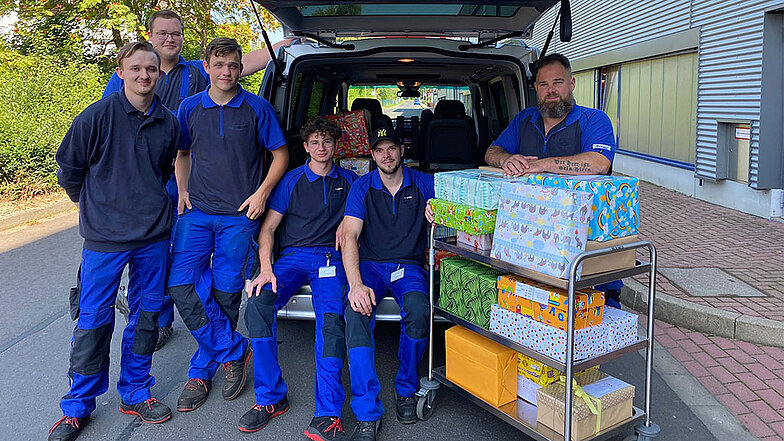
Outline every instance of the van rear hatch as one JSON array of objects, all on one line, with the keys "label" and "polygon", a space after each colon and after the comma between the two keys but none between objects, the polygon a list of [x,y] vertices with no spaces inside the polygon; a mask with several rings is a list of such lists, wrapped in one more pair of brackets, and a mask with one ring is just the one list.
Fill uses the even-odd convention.
[{"label": "van rear hatch", "polygon": [[385,36],[433,36],[486,38],[516,32],[529,36],[534,24],[544,12],[561,1],[557,0],[497,1],[454,2],[450,1],[434,1],[430,2],[369,0],[359,1],[256,0],[258,4],[268,9],[282,24],[287,35],[304,33],[318,35],[323,38]]}]

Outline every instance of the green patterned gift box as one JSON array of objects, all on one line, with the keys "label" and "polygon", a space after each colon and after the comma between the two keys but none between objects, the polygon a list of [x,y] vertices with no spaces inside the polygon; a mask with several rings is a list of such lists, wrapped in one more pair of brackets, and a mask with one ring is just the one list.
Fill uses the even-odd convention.
[{"label": "green patterned gift box", "polygon": [[450,257],[441,260],[441,276],[439,306],[447,311],[484,328],[489,328],[490,313],[492,304],[497,303],[497,279],[501,273],[489,267],[458,257]]},{"label": "green patterned gift box", "polygon": [[435,223],[459,230],[467,233],[476,235],[489,234],[494,232],[497,210],[487,210],[441,199],[431,199],[430,203],[433,209]]}]

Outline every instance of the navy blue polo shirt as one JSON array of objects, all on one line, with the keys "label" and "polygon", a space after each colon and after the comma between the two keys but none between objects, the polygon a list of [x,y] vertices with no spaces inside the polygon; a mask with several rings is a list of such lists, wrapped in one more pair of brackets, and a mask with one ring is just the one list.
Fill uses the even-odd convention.
[{"label": "navy blue polo shirt", "polygon": [[373,171],[359,178],[352,187],[346,202],[345,215],[361,219],[364,223],[359,242],[360,260],[415,264],[423,264],[426,246],[427,222],[424,215],[426,201],[434,197],[434,177],[430,175],[403,166],[403,181],[401,187],[393,197],[382,183],[379,170]]},{"label": "navy blue polo shirt", "polygon": [[237,211],[244,201],[256,191],[263,182],[264,150],[274,150],[286,144],[285,138],[273,108],[266,100],[246,91],[240,87],[238,93],[225,105],[219,106],[209,96],[208,89],[184,100],[179,108],[178,117],[181,128],[180,150],[191,150],[191,168],[188,188],[190,201],[201,210],[209,214],[232,215],[242,214]]},{"label": "navy blue polo shirt", "polygon": [[134,108],[127,99],[124,92],[119,92],[92,104],[74,119],[56,154],[58,184],[65,189],[71,200],[80,204],[79,228],[84,240],[84,248],[101,252],[126,251],[168,238],[172,227],[172,204],[164,185],[173,171],[172,165],[179,143],[180,131],[176,117],[155,97],[150,110],[145,114]]},{"label": "navy blue polo shirt", "polygon": [[353,182],[359,178],[355,173],[335,165],[326,176],[319,176],[308,167],[309,159],[306,164],[290,171],[281,179],[268,201],[268,208],[285,216],[281,225],[281,249],[293,246],[300,247],[334,247],[336,231],[343,217],[346,200]]},{"label": "navy blue polo shirt", "polygon": [[[161,72],[161,77],[155,87],[155,92],[160,98],[164,106],[165,106],[173,112],[176,112],[182,100],[206,89],[209,84],[209,77],[204,69],[202,60],[197,60],[187,61],[181,56],[179,56],[179,62],[167,73]],[[111,77],[103,93],[102,98],[106,97],[110,94],[118,91],[122,89],[124,82],[115,72]]]},{"label": "navy blue polo shirt", "polygon": [[502,147],[506,151],[512,154],[519,154],[541,158],[569,156],[584,152],[598,152],[613,162],[616,144],[610,119],[605,113],[597,109],[583,107],[575,104],[564,120],[552,128],[545,137],[544,121],[537,107],[529,107],[517,114],[513,120],[492,144]]}]

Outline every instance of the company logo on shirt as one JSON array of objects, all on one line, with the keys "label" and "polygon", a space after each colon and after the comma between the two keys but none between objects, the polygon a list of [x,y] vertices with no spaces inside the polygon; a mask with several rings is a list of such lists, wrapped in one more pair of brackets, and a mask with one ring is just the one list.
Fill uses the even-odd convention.
[{"label": "company logo on shirt", "polygon": [[339,191],[343,190],[344,187],[337,187],[339,188],[335,188],[334,191]]},{"label": "company logo on shirt", "polygon": [[402,199],[406,200],[411,199],[414,197],[411,195],[407,196],[403,196],[405,197]]},{"label": "company logo on shirt", "polygon": [[611,151],[612,149],[612,147],[608,145],[602,144],[593,144],[591,149],[598,150]]}]

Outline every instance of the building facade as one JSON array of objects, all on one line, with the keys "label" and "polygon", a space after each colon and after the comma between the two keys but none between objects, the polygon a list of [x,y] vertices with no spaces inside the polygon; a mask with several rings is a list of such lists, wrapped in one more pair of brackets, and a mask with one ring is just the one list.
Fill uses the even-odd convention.
[{"label": "building facade", "polygon": [[[614,169],[701,199],[764,217],[781,218],[784,201],[784,41],[784,1],[665,0],[656,2],[571,0],[574,27],[572,42],[559,42],[557,25],[548,53],[559,52],[569,56],[576,81],[575,97],[579,104],[604,110],[612,120],[619,148]],[[557,9],[551,9],[535,26],[530,45],[541,48],[555,20]]]}]

